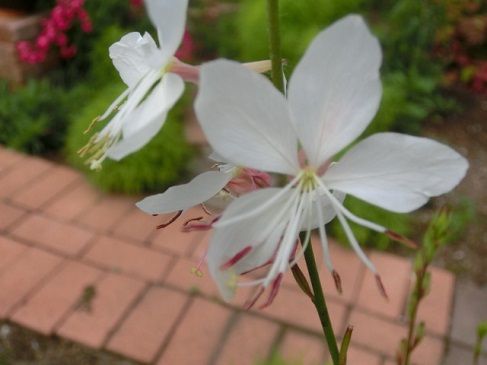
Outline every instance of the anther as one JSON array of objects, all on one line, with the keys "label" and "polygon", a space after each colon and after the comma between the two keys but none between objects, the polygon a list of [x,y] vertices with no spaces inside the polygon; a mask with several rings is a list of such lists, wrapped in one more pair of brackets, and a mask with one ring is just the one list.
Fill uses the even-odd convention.
[{"label": "anther", "polygon": [[337,292],[340,294],[343,294],[342,283],[341,278],[337,271],[335,270],[333,270],[332,273],[332,277],[333,277]]},{"label": "anther", "polygon": [[226,270],[232,267],[244,257],[252,250],[252,246],[248,246],[246,247],[240,251],[229,260],[222,265],[220,267],[221,270]]},{"label": "anther", "polygon": [[416,249],[420,248],[418,244],[412,240],[398,233],[391,230],[386,230],[385,233],[389,238],[404,245],[409,248]]},{"label": "anther", "polygon": [[173,223],[182,215],[183,211],[181,210],[182,211],[178,211],[168,222],[161,224],[157,226],[157,229],[162,229],[168,227],[169,225]]},{"label": "anther", "polygon": [[385,287],[379,275],[377,273],[375,276],[376,283],[382,296],[387,300],[389,300],[389,298],[385,289]]}]

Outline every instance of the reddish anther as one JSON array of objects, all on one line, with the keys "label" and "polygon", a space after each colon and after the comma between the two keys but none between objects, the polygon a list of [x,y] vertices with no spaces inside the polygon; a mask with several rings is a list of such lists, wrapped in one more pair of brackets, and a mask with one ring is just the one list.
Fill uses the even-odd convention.
[{"label": "reddish anther", "polygon": [[336,288],[339,294],[341,294],[343,293],[342,284],[341,278],[337,271],[334,270],[333,269],[332,274]]},{"label": "reddish anther", "polygon": [[264,304],[259,307],[259,309],[263,309],[271,305],[273,302],[279,291],[282,282],[283,276],[281,272],[272,283],[271,291],[267,300]]},{"label": "reddish anther", "polygon": [[232,267],[242,259],[252,250],[252,246],[248,246],[246,247],[240,251],[229,260],[220,267],[221,270],[226,270]]},{"label": "reddish anther", "polygon": [[386,291],[382,281],[379,275],[377,273],[375,276],[376,283],[382,296],[386,299],[388,300],[389,298]]},{"label": "reddish anther", "polygon": [[182,215],[183,211],[181,210],[182,211],[178,211],[168,222],[161,224],[157,226],[157,229],[160,229],[168,227],[169,225],[173,223]]},{"label": "reddish anther", "polygon": [[257,292],[252,299],[248,300],[244,305],[244,309],[249,310],[253,307],[260,297],[261,297],[265,290],[265,288],[261,286],[258,290]]}]

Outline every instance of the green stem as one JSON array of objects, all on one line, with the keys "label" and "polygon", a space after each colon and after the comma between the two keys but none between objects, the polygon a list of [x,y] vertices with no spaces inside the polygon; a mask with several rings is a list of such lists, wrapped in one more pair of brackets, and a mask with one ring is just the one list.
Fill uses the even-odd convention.
[{"label": "green stem", "polygon": [[[334,334],[323,291],[316,263],[312,245],[313,244],[309,243],[304,254],[307,267],[314,294],[314,304],[318,313],[322,327],[334,365],[339,365],[339,352],[336,338]],[[304,237],[301,237],[301,243],[305,246]]]},{"label": "green stem", "polygon": [[267,0],[267,11],[269,34],[270,55],[272,66],[272,81],[277,89],[284,93],[284,81],[282,69],[282,62],[281,51],[280,36],[279,13],[279,0]]}]

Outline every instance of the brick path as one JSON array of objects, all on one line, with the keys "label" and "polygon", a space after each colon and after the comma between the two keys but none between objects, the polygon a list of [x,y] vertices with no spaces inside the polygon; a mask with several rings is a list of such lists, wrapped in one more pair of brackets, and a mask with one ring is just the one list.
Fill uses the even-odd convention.
[{"label": "brick path", "polygon": [[[190,273],[205,250],[207,235],[199,233],[180,233],[177,223],[160,232],[154,229],[164,218],[144,215],[134,207],[135,198],[102,195],[89,185],[80,174],[70,169],[37,158],[27,157],[0,147],[0,319],[6,319],[47,335],[54,334],[94,348],[104,349],[144,363],[186,365],[252,365],[277,350],[288,360],[302,360],[303,365],[322,364],[326,356],[323,344],[319,338],[320,328],[311,303],[298,289],[291,277],[286,277],[282,288],[273,305],[265,310],[242,311],[239,305],[249,293],[239,292],[236,306],[223,305],[218,299],[214,285],[207,276],[200,278]],[[395,350],[406,329],[403,317],[407,292],[410,282],[410,265],[408,261],[388,254],[373,252],[371,256],[381,273],[390,298],[389,303],[379,295],[373,278],[351,252],[333,244],[332,255],[342,279],[345,293],[341,296],[336,293],[330,277],[326,274],[324,283],[336,332],[343,333],[346,324],[355,325],[349,365],[392,365]],[[427,324],[427,335],[415,355],[417,365],[440,365],[444,350],[444,340],[448,336],[454,287],[454,276],[443,270],[434,268],[432,290],[420,314]],[[82,304],[82,298],[92,286],[96,292],[89,311]],[[186,214],[200,214],[195,210]]]}]

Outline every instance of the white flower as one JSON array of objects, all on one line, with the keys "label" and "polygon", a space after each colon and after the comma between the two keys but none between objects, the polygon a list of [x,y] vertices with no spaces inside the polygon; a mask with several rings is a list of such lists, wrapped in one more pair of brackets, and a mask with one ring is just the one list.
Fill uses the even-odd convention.
[{"label": "white flower", "polygon": [[102,116],[94,120],[99,121],[112,117],[110,121],[100,132],[93,136],[87,146],[80,150],[81,155],[90,154],[88,161],[93,169],[100,168],[102,163],[107,157],[115,160],[119,160],[141,148],[150,141],[163,125],[168,112],[180,97],[184,89],[184,83],[181,77],[171,71],[172,66],[176,61],[174,55],[181,42],[185,28],[188,0],[145,0],[149,16],[158,31],[159,47],[147,32],[143,37],[138,33],[130,33],[126,35],[110,47],[109,52],[111,58],[122,79],[128,87],[113,103]]},{"label": "white flower", "polygon": [[[284,188],[267,188],[246,194],[231,203],[216,224],[208,255],[209,269],[225,299],[230,300],[237,286],[260,285],[262,290],[272,284],[271,297],[275,292],[283,274],[300,255],[294,256],[300,231],[310,232],[312,228],[319,228],[326,266],[333,271],[326,238],[325,224],[337,216],[353,248],[365,264],[375,273],[375,268],[360,247],[349,226],[348,220],[380,232],[386,232],[386,228],[355,216],[341,204],[345,194],[351,194],[363,200],[394,212],[409,212],[425,204],[430,197],[442,194],[454,188],[465,174],[468,164],[464,158],[448,147],[433,140],[394,133],[380,133],[367,138],[356,144],[336,163],[330,163],[332,158],[361,134],[375,115],[381,99],[381,85],[379,72],[382,56],[379,44],[360,16],[348,16],[334,24],[315,38],[290,79],[287,99],[273,87],[267,79],[230,61],[218,60],[202,66],[200,77],[200,89],[195,106],[198,118],[213,149],[226,160],[236,165],[292,176]],[[270,262],[269,270],[264,278],[248,282],[237,282],[237,276]],[[305,151],[306,163],[299,163],[299,148]]]}]

